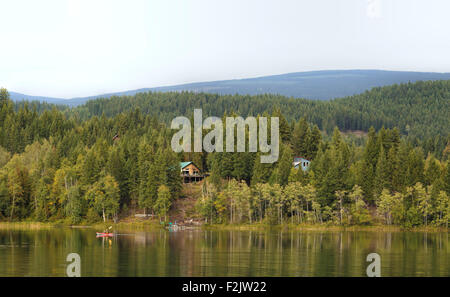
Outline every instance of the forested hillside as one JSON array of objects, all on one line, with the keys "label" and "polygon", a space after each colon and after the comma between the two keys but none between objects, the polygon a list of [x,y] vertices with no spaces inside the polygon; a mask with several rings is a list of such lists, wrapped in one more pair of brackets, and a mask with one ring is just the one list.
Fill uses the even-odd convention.
[{"label": "forested hillside", "polygon": [[[293,223],[368,224],[378,223],[411,226],[426,225],[447,226],[450,218],[450,170],[449,161],[450,145],[448,141],[432,150],[425,148],[426,143],[401,136],[402,132],[427,136],[429,124],[437,129],[433,134],[444,140],[448,132],[448,101],[449,82],[427,82],[376,89],[361,95],[332,101],[328,103],[269,96],[221,96],[186,93],[147,93],[129,97],[97,100],[75,109],[37,111],[26,104],[15,109],[7,91],[2,88],[0,95],[0,220],[64,221],[75,223],[121,218],[136,212],[152,212],[164,218],[174,199],[179,199],[181,186],[179,161],[194,161],[202,170],[210,173],[197,204],[197,212],[211,223],[227,223],[261,222],[269,224]],[[169,145],[174,132],[166,124],[175,116],[191,114],[195,107],[203,109],[205,114],[221,116],[260,114],[280,117],[280,159],[272,164],[261,164],[256,153],[174,153]],[[320,128],[327,130],[335,123],[343,129],[368,129],[367,141],[358,142],[346,137],[336,128],[327,135]],[[305,172],[292,168],[293,156],[303,156],[311,160],[311,169]],[[377,106],[389,103],[391,107]]]},{"label": "forested hillside", "polygon": [[144,113],[156,116],[161,120],[168,123],[175,117],[181,115],[191,116],[194,108],[202,108],[204,115],[220,116],[228,112],[235,112],[241,116],[256,115],[272,111],[275,107],[279,107],[289,122],[296,121],[303,117],[309,122],[317,125],[320,129],[331,133],[335,125],[342,130],[362,130],[367,131],[372,125],[376,129],[398,127],[401,134],[419,138],[423,140],[435,136],[447,136],[450,132],[450,81],[436,81],[432,82],[419,82],[376,88],[359,95],[328,101],[320,101],[290,98],[272,95],[259,95],[255,96],[200,94],[184,92],[180,93],[140,93],[134,96],[114,97],[110,99],[98,99],[90,101],[74,110],[82,120],[97,115],[113,116],[122,112],[138,108]]},{"label": "forested hillside", "polygon": [[130,90],[85,97],[67,99],[47,97],[32,96],[18,93],[10,92],[11,100],[16,101],[26,100],[31,101],[37,101],[74,106],[80,105],[91,99],[102,98],[109,98],[113,96],[133,95],[144,92],[180,92],[209,93],[225,95],[231,95],[238,94],[243,95],[276,94],[290,97],[322,100],[326,100],[358,94],[375,87],[387,86],[396,84],[420,81],[450,80],[450,73],[419,72],[372,70],[322,70],[320,71],[313,71],[290,73],[250,78],[192,83],[187,84]]}]

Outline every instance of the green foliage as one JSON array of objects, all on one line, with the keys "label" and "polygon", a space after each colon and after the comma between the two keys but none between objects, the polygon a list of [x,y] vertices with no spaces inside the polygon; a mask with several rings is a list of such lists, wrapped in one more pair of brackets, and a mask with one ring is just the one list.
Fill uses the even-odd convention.
[{"label": "green foliage", "polygon": [[371,218],[368,210],[367,205],[363,198],[363,191],[361,187],[357,185],[355,185],[352,190],[353,191],[349,193],[349,197],[352,203],[351,208],[351,222],[354,224],[361,225],[368,224],[371,222]]},{"label": "green foliage", "polygon": [[97,212],[97,213],[101,214],[104,222],[110,216],[116,218],[119,208],[119,201],[120,197],[119,192],[119,188],[117,183],[111,175],[107,175],[101,178],[90,187],[86,193],[86,198]]},{"label": "green foliage", "polygon": [[170,207],[171,203],[171,196],[170,191],[168,187],[164,185],[161,185],[158,189],[157,196],[157,200],[155,201],[155,205],[154,207],[157,214],[161,217],[165,216],[164,221],[166,221],[166,217]]},{"label": "green foliage", "polygon": [[[377,87],[358,95],[327,101],[310,100],[266,94],[253,96],[241,95],[225,95],[185,92],[149,93],[139,93],[133,96],[126,96],[92,100],[75,109],[78,116],[83,119],[104,114],[110,117],[129,111],[130,107],[139,108],[142,113],[157,116],[167,123],[177,116],[181,115],[190,116],[194,108],[202,107],[204,116],[219,116],[231,111],[235,112],[241,116],[256,115],[275,110],[275,114],[283,112],[283,116],[288,122],[297,121],[304,117],[306,121],[317,125],[322,130],[331,133],[335,125],[343,131],[352,130],[359,130],[368,131],[372,125],[377,131],[383,127],[389,128],[398,127],[401,134],[406,134],[410,137],[422,139],[433,136],[440,135],[446,137],[450,131],[450,126],[448,114],[449,104],[450,81],[421,81],[417,82],[383,87]],[[289,135],[284,120],[280,120],[283,141]],[[441,139],[437,142],[440,151],[445,147],[446,142]],[[433,145],[437,143],[433,140]]]},{"label": "green foliage", "polygon": [[394,222],[398,224],[402,221],[403,207],[403,196],[401,193],[397,193],[391,194],[388,189],[383,189],[377,200],[377,213],[385,219],[386,224],[390,225],[394,223]]},{"label": "green foliage", "polygon": [[[112,219],[138,212],[151,212],[166,217],[173,201],[180,198],[181,185],[179,161],[193,161],[210,176],[203,185],[201,198],[197,202],[197,212],[211,223],[234,223],[255,222],[271,224],[292,223],[312,223],[369,224],[381,220],[385,223],[409,226],[430,225],[448,226],[450,186],[449,143],[449,81],[439,82],[421,82],[374,89],[363,94],[324,102],[265,95],[252,96],[181,93],[148,93],[90,101],[85,105],[70,109],[24,102],[13,105],[6,90],[0,91],[0,220],[32,219],[42,221],[65,219],[73,223]],[[169,145],[173,132],[166,124],[177,115],[191,116],[194,107],[203,107],[203,116],[250,115],[277,116],[280,120],[280,156],[275,164],[260,163],[260,153],[236,152],[210,153],[174,153]],[[293,156],[303,156],[312,162],[308,171],[293,169]],[[349,136],[348,130],[369,131],[366,137]]]}]

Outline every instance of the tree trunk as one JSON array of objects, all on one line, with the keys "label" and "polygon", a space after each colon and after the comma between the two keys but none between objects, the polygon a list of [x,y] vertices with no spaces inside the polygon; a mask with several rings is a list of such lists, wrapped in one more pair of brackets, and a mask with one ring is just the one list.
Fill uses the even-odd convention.
[{"label": "tree trunk", "polygon": [[11,209],[10,217],[10,221],[11,221],[14,213],[15,203],[15,195],[13,195],[13,199]]},{"label": "tree trunk", "polygon": [[233,203],[231,200],[230,211],[230,222],[233,223]]},{"label": "tree trunk", "polygon": [[34,195],[34,202],[35,210],[37,213],[37,202],[36,195]]},{"label": "tree trunk", "polygon": [[260,205],[260,222],[262,222],[263,210],[263,205],[261,200]]}]

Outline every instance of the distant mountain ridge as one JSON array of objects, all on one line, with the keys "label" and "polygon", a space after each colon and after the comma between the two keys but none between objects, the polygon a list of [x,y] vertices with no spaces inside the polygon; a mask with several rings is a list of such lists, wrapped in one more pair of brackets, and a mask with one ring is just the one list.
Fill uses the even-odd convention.
[{"label": "distant mountain ridge", "polygon": [[300,72],[250,78],[193,83],[170,86],[147,88],[83,97],[68,99],[26,95],[10,91],[11,98],[16,101],[25,100],[31,101],[36,100],[43,102],[76,106],[84,103],[89,100],[100,98],[108,98],[114,96],[133,95],[137,93],[150,91],[154,92],[187,91],[198,93],[202,92],[207,93],[253,95],[267,93],[299,98],[326,100],[358,94],[374,87],[378,87],[409,82],[435,80],[450,80],[450,73],[395,71],[375,70],[325,70],[319,71]]}]

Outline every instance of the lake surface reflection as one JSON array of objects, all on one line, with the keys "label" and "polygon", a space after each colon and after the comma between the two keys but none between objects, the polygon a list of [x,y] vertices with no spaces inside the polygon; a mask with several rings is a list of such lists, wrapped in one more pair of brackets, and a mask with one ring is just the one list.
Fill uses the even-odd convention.
[{"label": "lake surface reflection", "polygon": [[367,254],[375,252],[381,256],[381,276],[450,276],[448,233],[398,232],[369,232],[353,231],[349,232],[297,231],[221,231],[195,230],[170,232],[165,230],[145,232],[123,232],[112,238],[96,238],[95,230],[85,229],[56,228],[50,230],[26,231],[0,230],[0,276],[66,276],[66,258],[69,253],[78,253],[81,258],[81,276],[366,276]]}]

